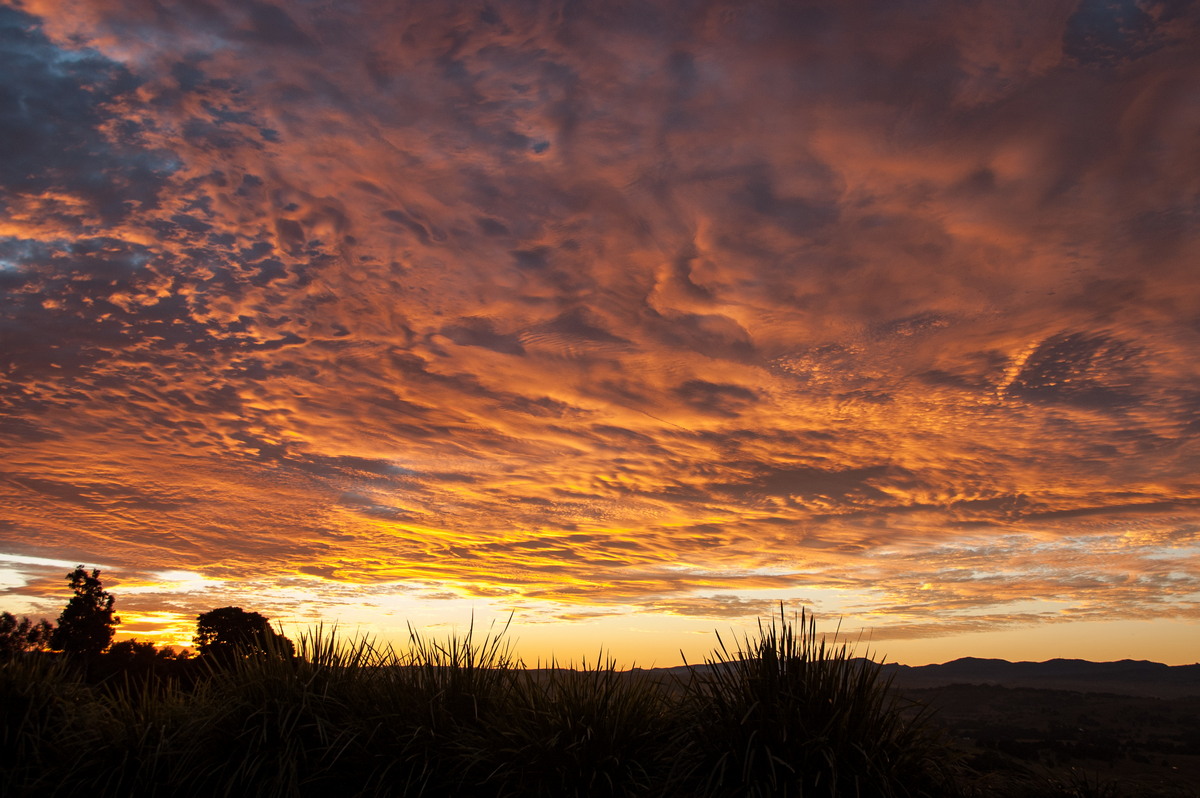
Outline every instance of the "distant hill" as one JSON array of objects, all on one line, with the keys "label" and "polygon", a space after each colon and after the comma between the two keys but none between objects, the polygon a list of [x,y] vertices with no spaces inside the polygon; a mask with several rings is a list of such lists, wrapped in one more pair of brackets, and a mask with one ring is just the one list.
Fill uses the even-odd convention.
[{"label": "distant hill", "polygon": [[[958,684],[980,685],[1100,693],[1140,697],[1171,698],[1200,695],[1200,664],[1173,666],[1148,661],[1124,660],[1113,662],[1096,662],[1072,659],[1054,659],[1043,662],[1012,662],[1000,659],[985,659],[968,657],[937,665],[911,666],[889,663],[882,666],[884,674],[893,678],[895,687],[906,689],[935,688]],[[709,666],[699,665],[651,670],[681,676],[689,671],[703,673]]]},{"label": "distant hill", "polygon": [[924,688],[960,684],[981,684],[1014,687],[1108,693],[1135,696],[1169,698],[1191,695],[1200,696],[1200,664],[1173,666],[1148,661],[1124,660],[1113,662],[1096,662],[1072,659],[1054,659],[1043,662],[1011,662],[999,659],[984,659],[967,657],[938,665],[912,666],[884,664],[884,671],[894,677],[894,685],[903,688]]}]

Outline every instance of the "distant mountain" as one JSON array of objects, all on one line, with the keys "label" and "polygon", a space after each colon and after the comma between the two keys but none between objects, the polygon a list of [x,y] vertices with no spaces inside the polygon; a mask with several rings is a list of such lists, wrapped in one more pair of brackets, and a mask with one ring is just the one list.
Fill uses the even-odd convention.
[{"label": "distant mountain", "polygon": [[[985,659],[968,657],[937,665],[911,666],[889,663],[882,666],[883,675],[892,677],[894,686],[903,689],[935,688],[957,684],[986,685],[1162,698],[1200,696],[1200,664],[1173,666],[1148,661],[1124,660],[1113,662],[1095,662],[1073,659],[1054,659],[1043,662],[1012,662],[1000,659]],[[708,671],[707,665],[655,669],[651,671],[682,676],[688,672],[701,673]]]},{"label": "distant mountain", "polygon": [[972,658],[968,657],[938,665],[914,666],[887,664],[883,666],[884,672],[893,676],[895,686],[903,688],[937,687],[953,684],[984,684],[1000,686],[1110,693],[1124,695],[1168,698],[1200,694],[1200,664],[1173,666],[1148,661],[1124,660],[1113,662],[1096,662],[1072,659],[1054,659],[1043,662],[1010,662],[1005,660]]}]

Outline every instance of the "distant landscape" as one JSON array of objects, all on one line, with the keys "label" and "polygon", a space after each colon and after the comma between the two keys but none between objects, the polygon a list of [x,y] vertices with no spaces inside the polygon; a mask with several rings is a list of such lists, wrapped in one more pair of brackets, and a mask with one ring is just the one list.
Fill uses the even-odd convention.
[{"label": "distant landscape", "polygon": [[[888,663],[881,665],[881,672],[895,687],[906,690],[937,688],[955,685],[970,685],[1112,694],[1167,699],[1200,695],[1200,664],[1177,666],[1138,660],[1124,660],[1113,662],[1096,662],[1074,659],[1053,659],[1043,662],[1011,662],[1006,660],[965,657],[945,663],[917,666]],[[678,673],[688,670],[689,665],[659,670]]]},{"label": "distant landscape", "polygon": [[902,694],[933,709],[935,722],[969,753],[976,768],[983,773],[1045,773],[1075,787],[1076,795],[1159,795],[1200,796],[1200,664],[1173,666],[1145,661],[1094,662],[1072,659],[1054,659],[1043,662],[1016,662],[968,657],[937,665],[913,667],[888,663],[882,667]]},{"label": "distant landscape", "polygon": [[[1200,786],[1200,664],[1177,666],[1138,660],[1100,662],[1072,659],[1024,662],[966,657],[945,663],[917,666],[886,663],[878,669],[899,696],[931,710],[931,724],[947,733],[974,775],[969,778],[971,794],[1043,796],[1199,796]],[[646,670],[675,678],[705,674],[707,665]]]},{"label": "distant landscape", "polygon": [[1053,659],[1043,662],[1011,662],[999,659],[983,659],[966,657],[942,664],[915,667],[896,664],[885,664],[882,671],[893,677],[896,687],[911,689],[944,687],[950,685],[965,684],[1046,690],[1062,690],[1169,699],[1187,696],[1200,696],[1200,664],[1177,666],[1138,660],[1122,660],[1114,662],[1093,662],[1075,659]]}]

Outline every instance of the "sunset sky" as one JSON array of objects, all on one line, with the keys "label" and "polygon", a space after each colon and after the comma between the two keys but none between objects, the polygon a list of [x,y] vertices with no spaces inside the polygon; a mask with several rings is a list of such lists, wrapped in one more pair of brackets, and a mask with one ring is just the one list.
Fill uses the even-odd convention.
[{"label": "sunset sky", "polygon": [[721,632],[804,606],[894,661],[920,665],[961,656],[1200,661],[1200,5],[1183,0],[733,2],[101,0],[8,0],[0,23],[0,610],[55,618],[68,595],[65,574],[78,563],[101,568],[128,636],[186,645],[199,612],[233,603],[299,630],[318,620],[400,642],[408,624],[437,633],[514,616],[510,635],[525,658],[594,656],[602,644],[623,664],[672,665],[704,656]]}]

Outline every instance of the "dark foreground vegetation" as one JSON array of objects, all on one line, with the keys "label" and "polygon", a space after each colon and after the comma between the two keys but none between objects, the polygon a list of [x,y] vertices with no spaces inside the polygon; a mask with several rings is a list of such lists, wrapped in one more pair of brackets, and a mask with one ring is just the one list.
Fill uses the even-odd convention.
[{"label": "dark foreground vegetation", "polygon": [[703,666],[673,671],[620,671],[605,659],[579,668],[527,668],[512,655],[501,630],[433,640],[414,632],[402,652],[318,628],[293,642],[271,628],[264,616],[226,607],[198,616],[196,657],[175,655],[135,641],[112,644],[113,599],[81,568],[69,576],[75,595],[56,627],[0,616],[0,796],[555,796],[713,796],[959,796],[1035,798],[1139,795],[1084,769],[1052,768],[961,736],[964,725],[934,720],[921,704],[894,690],[877,664],[817,635],[812,615],[778,616],[731,650],[722,642]]},{"label": "dark foreground vegetation", "polygon": [[947,752],[928,733],[920,714],[908,713],[885,688],[873,666],[819,640],[809,617],[776,621],[732,654],[722,649],[703,673],[683,680],[619,671],[609,661],[578,669],[524,669],[497,633],[432,641],[415,634],[403,653],[316,630],[287,651],[268,638],[262,650],[246,656],[181,660],[147,659],[137,668],[116,669],[101,657],[88,662],[47,653],[21,653],[0,664],[3,746],[0,791],[7,796],[78,794],[122,796],[312,795],[545,796],[943,795],[952,787]]}]

